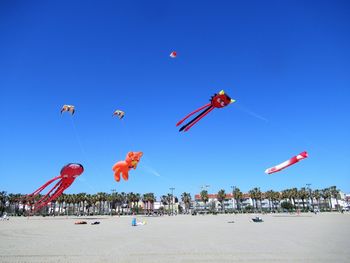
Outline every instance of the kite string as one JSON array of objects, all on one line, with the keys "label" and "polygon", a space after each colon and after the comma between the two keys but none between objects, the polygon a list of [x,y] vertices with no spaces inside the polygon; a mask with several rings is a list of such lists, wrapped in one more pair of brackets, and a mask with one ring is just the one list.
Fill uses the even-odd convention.
[{"label": "kite string", "polygon": [[[290,127],[287,129],[282,125],[275,121],[271,121],[268,119],[258,114],[251,110],[247,107],[240,105],[236,105],[237,109],[254,117],[261,120],[268,124],[277,128],[282,131],[286,134],[293,135],[294,139],[296,137],[302,138],[303,141],[308,144],[314,148],[317,148],[323,152],[326,153],[334,152],[319,144],[317,144],[308,138],[303,134],[302,134],[298,131]],[[350,160],[342,155],[338,157],[341,157],[344,161],[348,161]],[[331,154],[334,155],[334,153]]]},{"label": "kite string", "polygon": [[[83,146],[82,141],[80,137],[76,126],[72,116],[71,117],[71,123],[77,140],[81,151],[83,161],[85,162],[89,162],[86,160],[88,160],[86,152],[84,147]],[[82,182],[86,185],[96,193],[96,189],[84,179],[84,181],[82,178],[78,177],[77,179]]]},{"label": "kite string", "polygon": [[[150,160],[147,156],[147,152],[144,152],[139,168],[143,169],[146,172],[153,175],[161,180],[162,180],[168,183],[170,187],[175,185],[173,180],[170,180],[162,175],[155,169],[153,168],[154,166],[149,164],[153,163]],[[129,124],[123,121],[124,119],[120,120],[122,121],[124,125],[122,125],[126,134],[130,146],[132,151],[139,151],[140,149],[135,148],[135,138],[138,138],[138,135],[136,136],[135,137],[134,130],[127,126]],[[188,189],[180,188],[176,188],[183,191],[187,193]]]},{"label": "kite string", "polygon": [[72,115],[71,117],[71,122],[74,132],[80,148],[82,154],[84,159],[86,159],[86,153],[83,146],[79,135],[75,124]]},{"label": "kite string", "polygon": [[[155,176],[164,182],[166,182],[169,186],[170,187],[175,186],[175,189],[182,190],[179,192],[188,192],[188,188],[178,187],[177,187],[175,182],[174,184],[174,180],[170,180],[166,177],[162,175],[157,171],[152,167],[154,166],[149,165],[149,160],[146,156],[143,161],[140,168],[141,168],[144,170],[149,174],[151,174]],[[193,190],[194,194],[196,192],[193,187],[193,189],[189,189],[192,190]]]}]

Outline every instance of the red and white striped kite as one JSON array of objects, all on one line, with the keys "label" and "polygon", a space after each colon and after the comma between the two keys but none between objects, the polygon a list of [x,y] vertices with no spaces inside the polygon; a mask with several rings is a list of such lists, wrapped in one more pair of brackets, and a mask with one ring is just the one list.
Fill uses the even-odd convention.
[{"label": "red and white striped kite", "polygon": [[298,155],[293,157],[286,161],[273,167],[269,168],[265,170],[265,173],[270,174],[281,171],[282,170],[298,162],[303,159],[304,159],[308,157],[308,153],[305,151]]},{"label": "red and white striped kite", "polygon": [[177,56],[177,52],[176,51],[172,51],[170,54],[171,59],[172,58],[176,58]]}]

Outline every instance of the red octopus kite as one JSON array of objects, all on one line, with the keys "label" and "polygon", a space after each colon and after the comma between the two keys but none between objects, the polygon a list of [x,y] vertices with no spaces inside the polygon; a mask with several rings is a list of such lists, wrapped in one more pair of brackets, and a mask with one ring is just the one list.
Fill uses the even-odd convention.
[{"label": "red octopus kite", "polygon": [[218,93],[220,94],[215,94],[211,97],[210,102],[211,103],[206,104],[203,106],[192,112],[185,117],[176,124],[177,127],[181,124],[188,118],[201,110],[204,110],[187,124],[182,126],[179,131],[183,131],[185,132],[187,131],[194,125],[211,111],[215,108],[222,108],[236,101],[232,99],[222,90]]},{"label": "red octopus kite", "polygon": [[46,206],[50,202],[54,200],[60,196],[74,181],[74,180],[84,172],[84,167],[80,164],[75,163],[71,163],[64,166],[61,170],[60,175],[50,180],[43,185],[31,194],[26,196],[28,201],[33,200],[35,196],[39,194],[49,185],[54,181],[59,180],[49,191],[48,193],[36,202],[34,204],[34,208],[33,212],[37,211]]},{"label": "red octopus kite", "polygon": [[125,181],[127,181],[129,176],[128,173],[131,168],[136,169],[137,166],[143,154],[142,152],[128,152],[128,153],[125,160],[124,161],[120,161],[114,164],[113,168],[112,169],[114,172],[114,177],[117,182],[121,181],[120,180],[120,173]]}]

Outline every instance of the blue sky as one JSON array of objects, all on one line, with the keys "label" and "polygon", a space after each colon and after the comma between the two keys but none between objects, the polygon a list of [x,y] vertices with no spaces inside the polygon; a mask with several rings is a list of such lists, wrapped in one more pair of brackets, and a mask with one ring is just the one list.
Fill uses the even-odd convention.
[{"label": "blue sky", "polygon": [[[233,184],[245,192],[253,188],[281,190],[292,187],[302,187],[311,182],[311,188],[322,188],[334,185],[346,192],[350,192],[350,102],[350,30],[349,3],[344,1],[6,1],[0,1],[0,8],[0,180],[0,189],[10,192],[30,193],[51,178],[58,175],[62,166],[72,161],[84,164],[85,172],[66,192],[110,192],[114,189],[119,192],[153,192],[158,196],[170,192],[169,187],[175,187],[174,193],[178,195],[185,191],[197,194],[203,185],[210,185],[209,192],[230,191]],[[179,133],[175,124],[188,113],[207,103],[211,95],[222,90],[238,101],[228,107],[214,110],[187,133]],[[144,155],[137,170],[130,171],[129,181],[115,182],[111,168],[114,163],[125,158],[127,151],[143,151]],[[309,152],[309,158],[279,173],[267,176],[264,170],[305,150]],[[59,115],[63,103],[76,105],[76,114],[72,117],[68,114]],[[126,111],[125,118],[120,121],[111,115],[116,108]],[[179,52],[176,60],[168,57],[172,50]]]}]

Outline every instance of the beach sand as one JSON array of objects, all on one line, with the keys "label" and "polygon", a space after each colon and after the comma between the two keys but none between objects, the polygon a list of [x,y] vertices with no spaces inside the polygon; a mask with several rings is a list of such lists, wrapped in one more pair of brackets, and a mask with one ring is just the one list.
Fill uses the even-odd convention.
[{"label": "beach sand", "polygon": [[[315,214],[308,213],[299,215],[277,214],[259,215],[264,219],[264,223],[253,223],[251,219],[254,215],[200,215],[194,216],[186,215],[155,217],[138,217],[138,221],[146,220],[147,224],[143,226],[131,227],[131,217],[106,216],[86,217],[43,217],[19,218],[13,217],[8,221],[0,221],[0,262],[131,262],[135,263],[162,262],[350,262],[349,240],[350,236],[350,214],[331,213]],[[87,225],[75,225],[75,221],[87,221]],[[95,221],[100,221],[100,225],[90,225]],[[227,223],[233,219],[235,223]]]}]

